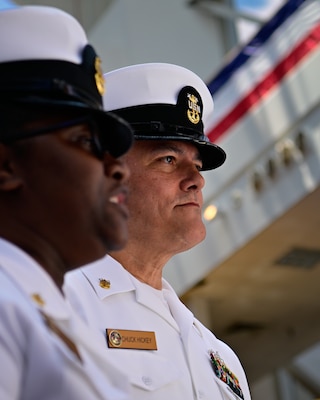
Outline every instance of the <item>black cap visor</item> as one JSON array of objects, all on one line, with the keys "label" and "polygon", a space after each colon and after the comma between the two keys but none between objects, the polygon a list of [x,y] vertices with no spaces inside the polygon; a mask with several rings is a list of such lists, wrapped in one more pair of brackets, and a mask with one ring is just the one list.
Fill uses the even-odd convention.
[{"label": "black cap visor", "polygon": [[[32,96],[27,96],[10,102],[6,102],[5,107],[26,106],[37,110],[39,118],[41,118],[41,112],[48,113],[57,113],[57,117],[61,113],[82,116],[89,116],[96,125],[99,131],[99,138],[103,150],[108,152],[114,157],[119,157],[129,150],[133,142],[133,132],[130,125],[120,117],[112,113],[89,107],[80,102],[67,100],[56,100]],[[32,134],[28,134],[28,132],[19,132],[15,133],[9,132],[7,134],[3,133],[0,137],[0,141],[5,142],[9,142],[41,134],[41,129],[38,133]],[[44,128],[42,133],[50,132]]]},{"label": "black cap visor", "polygon": [[201,120],[197,125],[193,124],[187,117],[184,109],[180,109],[174,105],[162,104],[150,104],[148,105],[143,105],[114,110],[114,112],[130,122],[134,132],[134,138],[137,140],[180,140],[193,143],[198,149],[203,163],[202,171],[211,170],[219,167],[225,162],[226,156],[224,150],[215,144],[210,142],[208,138],[203,133],[203,125]]},{"label": "black cap visor", "polygon": [[160,134],[154,134],[146,135],[140,134],[137,131],[134,135],[135,140],[179,140],[183,141],[190,142],[196,146],[200,154],[202,162],[202,166],[201,170],[204,171],[215,169],[221,166],[225,162],[226,158],[226,154],[223,149],[218,146],[217,145],[205,140],[199,140],[192,137],[183,135],[166,133]]},{"label": "black cap visor", "polygon": [[132,131],[129,124],[118,116],[103,110],[102,97],[98,90],[97,79],[100,75],[95,66],[96,55],[94,49],[88,44],[83,51],[83,61],[80,65],[64,61],[56,60],[26,60],[4,63],[0,64],[0,103],[7,107],[18,105],[24,105],[37,108],[40,115],[41,110],[62,112],[79,113],[76,115],[91,115],[101,131],[101,139],[104,143],[106,149],[115,157],[119,157],[129,149],[133,140]]},{"label": "black cap visor", "polygon": [[160,121],[150,121],[152,122],[139,123],[133,122],[131,125],[134,131],[134,138],[137,140],[178,140],[190,142],[198,148],[202,161],[202,166],[201,170],[203,171],[215,169],[221,166],[226,161],[226,154],[222,148],[215,144],[210,142],[208,138],[201,132],[188,127],[169,123],[164,123]]}]

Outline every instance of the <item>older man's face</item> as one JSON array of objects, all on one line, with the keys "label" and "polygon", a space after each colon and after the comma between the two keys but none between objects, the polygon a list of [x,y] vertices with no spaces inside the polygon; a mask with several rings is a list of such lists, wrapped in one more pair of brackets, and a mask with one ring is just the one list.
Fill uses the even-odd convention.
[{"label": "older man's face", "polygon": [[129,241],[144,241],[147,246],[156,246],[157,250],[161,250],[175,254],[186,250],[194,246],[203,240],[205,236],[205,229],[202,219],[201,209],[203,204],[202,191],[204,184],[204,179],[199,171],[202,165],[198,151],[194,145],[180,141],[152,141],[142,140],[135,143],[133,147],[125,157],[131,171],[131,176],[129,180],[129,199],[128,203],[130,212],[129,225]]}]

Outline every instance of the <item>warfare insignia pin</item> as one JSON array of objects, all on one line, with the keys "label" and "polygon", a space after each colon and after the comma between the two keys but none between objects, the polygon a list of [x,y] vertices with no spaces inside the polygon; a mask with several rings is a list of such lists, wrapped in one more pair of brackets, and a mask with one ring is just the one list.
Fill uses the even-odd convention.
[{"label": "warfare insignia pin", "polygon": [[228,368],[217,352],[209,351],[209,353],[213,369],[216,376],[227,385],[230,390],[240,399],[244,400],[243,393],[241,389],[240,384],[238,379]]}]

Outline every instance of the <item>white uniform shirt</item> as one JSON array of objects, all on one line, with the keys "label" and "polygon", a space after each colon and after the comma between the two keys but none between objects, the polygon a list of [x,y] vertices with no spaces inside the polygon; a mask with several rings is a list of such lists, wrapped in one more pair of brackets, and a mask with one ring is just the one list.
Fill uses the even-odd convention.
[{"label": "white uniform shirt", "polygon": [[[99,354],[103,341],[100,336],[89,330],[80,318],[75,315],[50,277],[36,262],[20,249],[4,240],[0,239],[0,357],[1,363],[0,386],[0,399],[21,400],[92,400],[101,399],[120,400],[131,399],[128,393],[130,387],[128,382],[115,366],[110,364],[107,359]],[[45,323],[40,311],[44,313],[77,347],[78,355],[76,351],[70,349],[65,340]]]},{"label": "white uniform shirt", "polygon": [[223,380],[218,378],[214,371],[209,352],[217,356],[216,360],[222,360],[222,366],[228,368],[238,379],[244,400],[250,400],[250,394],[244,371],[236,355],[227,345],[219,340],[195,318],[179,299],[169,284],[163,279],[163,290],[157,290],[137,280],[112,258],[108,257],[80,269],[69,272],[65,278],[64,291],[70,302],[91,327],[96,327],[106,339],[106,329],[155,332],[157,350],[150,350],[115,348],[109,348],[106,341],[104,347],[106,358],[114,360],[120,369],[128,375],[133,389],[133,399],[140,400],[213,400],[240,399]]}]

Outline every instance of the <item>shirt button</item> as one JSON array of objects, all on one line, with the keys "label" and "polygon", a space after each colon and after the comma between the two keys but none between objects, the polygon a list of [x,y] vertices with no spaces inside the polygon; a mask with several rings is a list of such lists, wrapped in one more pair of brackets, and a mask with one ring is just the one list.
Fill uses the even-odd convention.
[{"label": "shirt button", "polygon": [[151,386],[152,384],[152,380],[151,378],[147,376],[143,376],[142,379],[142,380],[146,386]]}]

